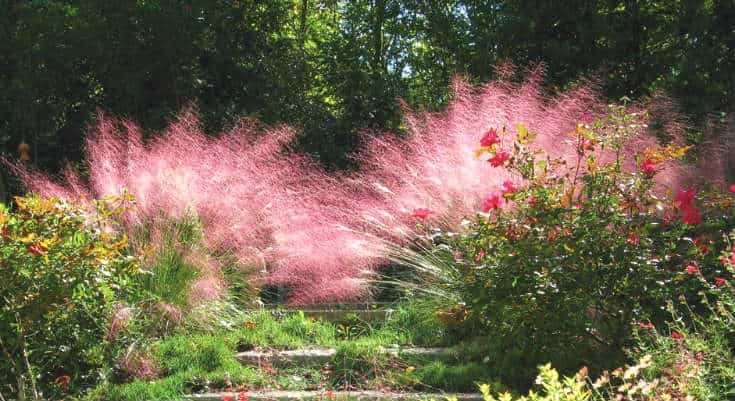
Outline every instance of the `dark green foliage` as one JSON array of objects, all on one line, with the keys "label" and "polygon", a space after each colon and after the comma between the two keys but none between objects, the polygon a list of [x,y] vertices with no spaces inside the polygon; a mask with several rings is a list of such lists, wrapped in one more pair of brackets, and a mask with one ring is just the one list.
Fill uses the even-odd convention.
[{"label": "dark green foliage", "polygon": [[[701,285],[698,295],[702,304],[706,306],[705,311],[693,311],[687,301],[680,299],[668,305],[671,321],[667,324],[642,326],[637,329],[635,335],[635,346],[630,349],[631,359],[638,361],[634,369],[626,368],[627,375],[605,375],[611,382],[600,393],[607,399],[619,399],[623,390],[622,382],[633,383],[656,383],[656,392],[660,399],[672,398],[672,395],[706,401],[732,400],[735,395],[735,289],[732,284],[731,274],[735,271],[735,250],[730,247],[723,252],[714,254],[723,256],[720,280],[709,281],[700,272],[695,275]],[[735,238],[735,233],[730,232],[729,245]]]},{"label": "dark green foliage", "polygon": [[402,98],[414,107],[432,109],[447,103],[447,85],[454,74],[465,74],[479,81],[495,76],[492,66],[509,59],[525,69],[543,61],[551,88],[561,88],[590,73],[600,78],[605,94],[613,98],[642,96],[663,88],[680,98],[686,112],[698,118],[712,112],[732,112],[735,95],[735,5],[732,0],[698,1],[547,0],[539,2],[477,1],[378,1],[292,0],[254,1],[163,0],[130,2],[38,0],[34,1],[0,0],[0,153],[16,157],[18,143],[29,142],[35,165],[56,171],[65,161],[80,162],[85,127],[93,122],[98,108],[133,119],[149,131],[162,128],[173,113],[193,101],[199,106],[208,131],[214,133],[240,116],[256,117],[267,123],[289,122],[305,129],[299,145],[333,168],[348,166],[347,153],[357,148],[359,130],[401,130],[397,99]]},{"label": "dark green foliage", "polygon": [[[587,365],[593,373],[625,364],[625,348],[633,344],[632,329],[637,322],[651,321],[659,324],[669,318],[664,309],[668,300],[684,298],[692,311],[706,316],[705,306],[697,294],[718,276],[729,278],[729,273],[723,273],[720,252],[730,247],[718,237],[731,227],[732,203],[728,195],[705,191],[697,197],[696,190],[678,191],[674,200],[658,197],[654,188],[654,176],[640,171],[621,169],[622,164],[635,165],[637,159],[658,156],[661,162],[673,162],[684,155],[686,148],[636,149],[630,154],[624,151],[605,164],[596,165],[597,155],[579,147],[576,163],[564,163],[528,150],[525,139],[519,135],[513,143],[510,168],[526,180],[523,185],[507,192],[505,198],[514,202],[512,207],[487,209],[487,215],[478,214],[476,220],[459,234],[430,231],[432,245],[424,260],[403,249],[406,260],[426,274],[426,283],[436,283],[433,289],[425,285],[422,291],[439,294],[455,302],[443,306],[442,320],[449,326],[465,326],[467,334],[481,335],[470,348],[460,353],[486,362],[493,377],[517,388],[531,387],[537,366],[549,362],[567,374]],[[576,144],[586,138],[601,148],[622,149],[622,143],[637,134],[636,119],[622,107],[611,109],[611,114],[588,125],[578,125]],[[699,217],[700,204],[704,218],[688,220],[688,208],[694,209]],[[436,264],[434,269],[423,268],[427,262]],[[707,250],[695,244],[707,241]]]}]

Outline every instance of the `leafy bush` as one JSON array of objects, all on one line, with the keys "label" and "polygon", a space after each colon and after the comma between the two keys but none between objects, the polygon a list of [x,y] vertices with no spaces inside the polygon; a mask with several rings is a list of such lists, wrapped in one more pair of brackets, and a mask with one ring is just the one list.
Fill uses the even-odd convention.
[{"label": "leafy bush", "polygon": [[704,401],[716,401],[730,399],[735,395],[735,372],[732,351],[721,342],[698,333],[677,328],[668,335],[656,334],[644,340],[638,351],[641,355],[635,364],[616,369],[611,372],[606,371],[591,384],[599,400],[615,400],[619,399],[649,401],[672,399],[688,399]]},{"label": "leafy bush", "polygon": [[36,398],[60,395],[94,381],[105,360],[105,350],[101,344],[107,330],[107,322],[122,290],[128,285],[138,268],[137,260],[126,253],[127,238],[115,231],[115,217],[124,212],[119,199],[113,199],[97,202],[94,211],[85,210],[53,198],[24,197],[16,198],[13,210],[0,205],[0,332],[0,348],[4,356],[0,360],[0,381],[5,384],[0,390],[14,392],[21,400],[26,394]]},{"label": "leafy bush", "polygon": [[[480,389],[485,401],[542,401],[546,400],[579,401],[586,400],[603,401],[622,400],[639,401],[684,400],[716,401],[730,399],[735,395],[735,361],[732,338],[733,328],[732,309],[716,312],[710,320],[700,322],[696,330],[689,330],[680,323],[666,335],[652,331],[650,327],[645,327],[636,349],[637,362],[609,371],[605,371],[595,379],[588,377],[588,368],[583,368],[575,375],[561,379],[557,371],[547,364],[540,368],[540,373],[535,382],[542,392],[530,391],[527,396],[516,398],[506,392],[496,396],[491,393],[491,385],[481,385]],[[726,331],[721,330],[725,321],[730,325]],[[732,286],[726,296],[732,300]]]},{"label": "leafy bush", "polygon": [[609,373],[605,372],[595,383],[599,395],[611,399],[623,398],[633,400],[692,399],[707,401],[731,399],[735,396],[735,299],[735,289],[732,283],[732,275],[735,271],[735,249],[732,245],[735,234],[731,234],[727,249],[720,255],[724,274],[708,281],[699,271],[693,274],[702,285],[701,302],[708,309],[706,314],[690,311],[686,300],[679,300],[686,315],[670,304],[668,309],[673,315],[673,322],[669,327],[644,324],[638,326],[633,356],[639,361],[632,366]]},{"label": "leafy bush", "polygon": [[635,155],[623,151],[623,143],[629,143],[642,128],[643,115],[628,112],[624,106],[612,106],[607,117],[579,125],[569,134],[569,145],[578,153],[574,163],[552,158],[532,147],[534,134],[521,125],[511,132],[490,130],[483,139],[478,155],[485,155],[492,166],[507,166],[515,175],[483,200],[483,211],[463,234],[433,232],[424,239],[433,246],[424,256],[408,253],[398,257],[431,276],[457,305],[442,312],[446,322],[463,325],[469,333],[487,332],[486,354],[496,358],[494,367],[504,382],[526,387],[536,366],[549,361],[565,371],[585,364],[596,367],[619,365],[624,361],[623,347],[630,343],[632,322],[666,320],[665,301],[683,296],[698,310],[702,309],[695,298],[702,285],[692,278],[697,271],[710,281],[722,273],[716,256],[725,244],[712,235],[732,226],[732,197],[707,190],[707,196],[699,196],[694,188],[678,189],[674,199],[667,199],[666,176],[654,181],[658,173],[686,154],[687,147],[673,145],[642,148]]}]

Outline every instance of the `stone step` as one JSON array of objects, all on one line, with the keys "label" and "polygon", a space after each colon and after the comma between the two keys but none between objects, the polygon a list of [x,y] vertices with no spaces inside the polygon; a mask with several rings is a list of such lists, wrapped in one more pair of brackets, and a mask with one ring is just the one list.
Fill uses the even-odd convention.
[{"label": "stone step", "polygon": [[[427,401],[432,400],[441,401],[451,398],[460,401],[483,401],[482,394],[466,393],[398,393],[374,391],[263,391],[256,391],[252,392],[244,392],[240,398],[250,401],[286,401],[309,400],[329,401],[334,400],[375,401],[403,400],[408,401]],[[184,400],[197,401],[221,401],[226,400],[239,401],[238,393],[214,393],[212,394],[199,394],[186,396]]]},{"label": "stone step", "polygon": [[284,309],[280,308],[276,309],[264,308],[278,314],[286,314],[303,312],[305,316],[320,319],[331,322],[336,322],[344,319],[349,316],[354,315],[358,316],[361,320],[370,322],[379,321],[384,321],[393,311],[390,309],[341,309],[337,308],[333,309],[324,309],[320,308],[308,309]]},{"label": "stone step", "polygon": [[[331,361],[337,353],[337,349],[333,348],[310,348],[312,349],[289,350],[247,351],[236,354],[236,358],[242,363],[252,365],[259,365],[263,363],[276,364],[282,364],[286,363],[297,364],[324,364]],[[380,352],[384,354],[394,356],[417,357],[429,359],[439,359],[449,357],[453,355],[452,351],[447,348],[424,348],[412,347],[410,348],[381,348]]]},{"label": "stone step", "polygon": [[292,311],[305,310],[364,310],[387,309],[391,309],[395,304],[395,302],[343,302],[341,303],[324,303],[304,305],[292,305],[277,303],[265,303],[261,304],[262,308],[274,310],[288,310]]}]

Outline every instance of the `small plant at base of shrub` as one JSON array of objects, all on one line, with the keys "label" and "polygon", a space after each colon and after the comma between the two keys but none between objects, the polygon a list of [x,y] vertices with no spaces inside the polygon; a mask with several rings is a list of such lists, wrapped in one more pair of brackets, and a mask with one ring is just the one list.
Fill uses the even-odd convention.
[{"label": "small plant at base of shrub", "polygon": [[57,199],[31,197],[16,198],[13,210],[0,205],[0,348],[4,357],[0,359],[0,381],[6,384],[0,391],[12,391],[19,399],[56,397],[71,393],[95,381],[108,356],[101,343],[106,333],[109,318],[120,294],[138,270],[138,260],[127,253],[127,238],[114,228],[116,219],[124,210],[124,199],[108,199],[96,202],[93,210],[82,209]]},{"label": "small plant at base of shrub", "polygon": [[[574,376],[561,378],[558,372],[548,364],[540,367],[538,376],[536,377],[535,384],[539,387],[540,393],[532,390],[525,396],[516,397],[507,391],[496,395],[490,385],[486,384],[479,385],[479,389],[483,397],[484,401],[586,401],[592,399],[593,394],[590,390],[585,380],[586,376],[582,371]],[[456,401],[455,397],[448,397],[447,401]]]}]

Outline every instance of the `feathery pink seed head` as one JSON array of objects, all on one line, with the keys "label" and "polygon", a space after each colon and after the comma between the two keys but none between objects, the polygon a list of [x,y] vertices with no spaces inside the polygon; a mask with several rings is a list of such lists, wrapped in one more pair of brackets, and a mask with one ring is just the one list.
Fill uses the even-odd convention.
[{"label": "feathery pink seed head", "polygon": [[113,313],[108,330],[106,337],[107,341],[114,341],[119,333],[126,327],[132,318],[134,314],[134,309],[130,307],[119,305]]},{"label": "feathery pink seed head", "polygon": [[[100,115],[96,132],[87,138],[87,156],[90,168],[90,185],[87,189],[75,173],[66,173],[66,185],[59,185],[43,175],[28,173],[21,178],[30,188],[42,194],[88,200],[128,190],[137,201],[129,219],[130,228],[143,221],[174,218],[193,213],[201,220],[205,247],[218,251],[229,251],[242,262],[257,267],[257,279],[294,288],[292,302],[301,303],[355,299],[370,295],[366,284],[387,256],[386,242],[402,243],[417,234],[416,219],[439,215],[447,225],[458,227],[461,220],[480,208],[487,211],[501,206],[502,195],[486,196],[512,178],[504,166],[511,155],[500,148],[487,162],[475,157],[479,132],[484,133],[479,145],[496,146],[500,141],[497,131],[486,127],[514,127],[521,123],[538,135],[530,146],[572,163],[578,157],[578,147],[564,143],[579,121],[594,121],[606,107],[589,85],[552,97],[544,96],[539,73],[532,73],[521,83],[501,79],[477,88],[458,78],[452,82],[453,99],[443,112],[415,112],[405,108],[405,121],[409,134],[399,139],[396,135],[373,135],[365,139],[365,150],[355,157],[361,169],[338,176],[328,174],[309,158],[284,152],[297,133],[286,126],[266,127],[246,118],[218,137],[203,134],[194,109],[185,110],[166,130],[147,143],[136,125]],[[207,279],[192,286],[192,303],[215,298],[227,289],[219,279],[217,263],[203,263],[203,274]],[[698,177],[689,170],[666,166],[656,171],[656,184],[676,185]],[[622,152],[632,158],[637,151],[655,142],[655,135],[644,133],[625,144]],[[674,137],[683,130],[680,125],[672,124],[665,126]],[[600,148],[599,163],[611,158]],[[499,75],[509,77],[507,67],[498,67]],[[640,167],[633,162],[625,167],[631,172]],[[430,204],[429,214],[421,209]]]}]

